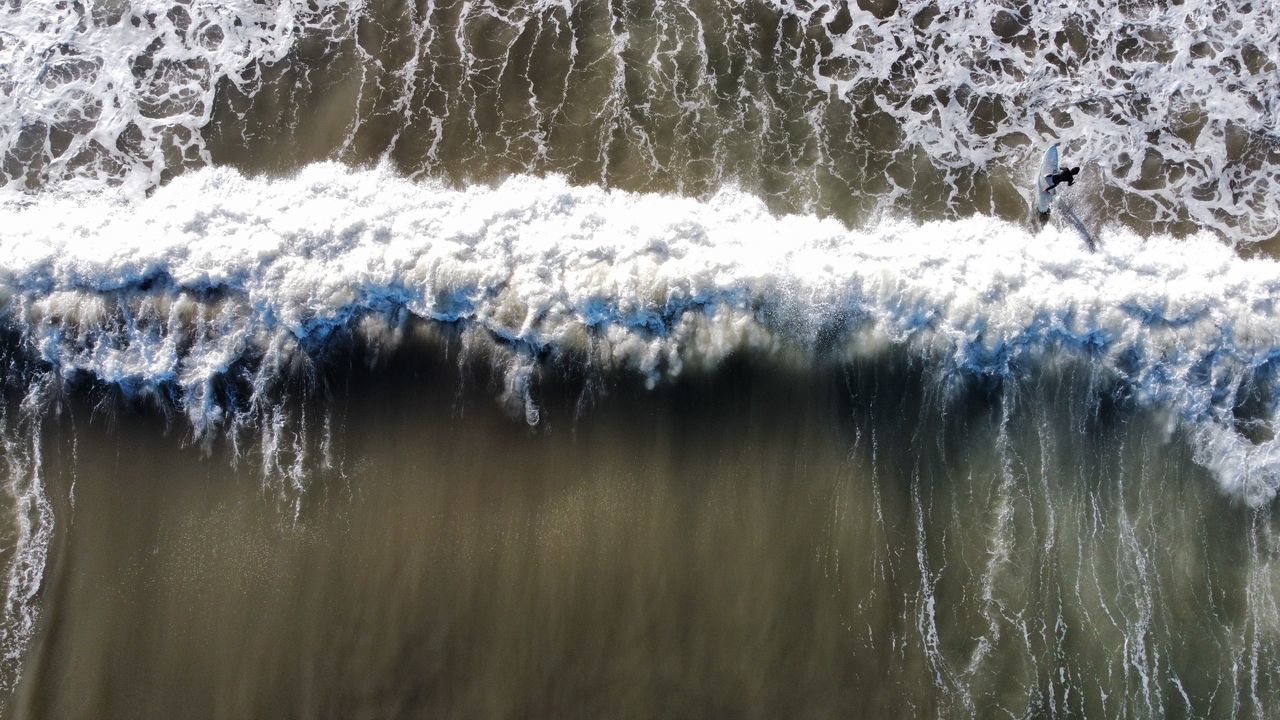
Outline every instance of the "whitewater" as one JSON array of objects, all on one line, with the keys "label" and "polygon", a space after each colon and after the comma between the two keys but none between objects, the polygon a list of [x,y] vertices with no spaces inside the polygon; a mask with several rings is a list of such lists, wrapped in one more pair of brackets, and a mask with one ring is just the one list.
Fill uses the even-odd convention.
[{"label": "whitewater", "polygon": [[137,203],[106,197],[50,197],[4,210],[0,286],[8,322],[45,367],[67,382],[90,381],[170,399],[185,413],[198,439],[243,411],[215,390],[227,375],[256,376],[254,392],[265,392],[294,352],[323,363],[327,348],[365,327],[396,328],[408,318],[456,324],[503,349],[509,363],[506,399],[527,407],[529,421],[537,423],[537,393],[528,385],[531,362],[578,356],[603,367],[632,369],[652,384],[691,368],[710,370],[734,352],[781,356],[799,363],[838,361],[899,344],[927,358],[943,382],[968,377],[1015,380],[1039,364],[1069,358],[1098,368],[1098,392],[1125,393],[1140,405],[1166,410],[1224,489],[1256,505],[1272,501],[1280,484],[1275,427],[1278,398],[1274,365],[1280,356],[1280,271],[1270,258],[1243,259],[1211,235],[1144,238],[1120,229],[1104,232],[1095,253],[1072,227],[1035,231],[987,218],[921,224],[889,220],[863,231],[807,216],[773,216],[759,200],[729,189],[706,201],[569,186],[563,179],[526,177],[461,190],[325,163],[285,179],[250,179],[225,168],[188,174]]}]

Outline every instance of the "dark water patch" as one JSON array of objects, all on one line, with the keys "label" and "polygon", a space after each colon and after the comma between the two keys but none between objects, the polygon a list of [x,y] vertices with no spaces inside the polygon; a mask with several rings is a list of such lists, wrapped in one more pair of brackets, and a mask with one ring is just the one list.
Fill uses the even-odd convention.
[{"label": "dark water patch", "polygon": [[570,359],[540,363],[534,382],[543,422],[530,428],[497,400],[506,375],[458,333],[410,331],[396,350],[363,341],[311,375],[326,392],[281,399],[295,431],[330,449],[266,465],[183,443],[156,412],[123,405],[104,423],[100,399],[73,392],[43,438],[48,492],[59,518],[40,597],[40,622],[9,717],[169,717],[536,716],[779,716],[975,714],[1227,716],[1275,706],[1274,534],[1269,510],[1249,511],[1223,496],[1156,419],[1122,407],[1099,411],[1086,371],[1048,367],[1017,387],[937,382],[928,365],[894,352],[852,363],[803,366],[737,355],[713,372],[689,372],[649,390],[639,378]]}]

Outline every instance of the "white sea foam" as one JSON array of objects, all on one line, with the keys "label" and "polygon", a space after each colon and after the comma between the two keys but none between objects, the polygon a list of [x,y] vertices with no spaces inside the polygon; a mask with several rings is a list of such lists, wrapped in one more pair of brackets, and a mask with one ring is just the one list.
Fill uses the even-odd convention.
[{"label": "white sea foam", "polygon": [[[166,392],[187,412],[198,435],[212,433],[238,411],[216,392],[217,383],[240,362],[267,381],[295,355],[321,356],[335,332],[408,314],[481,332],[511,357],[509,391],[537,420],[527,381],[535,358],[582,352],[600,364],[633,369],[655,383],[691,368],[712,367],[734,351],[764,352],[809,363],[820,356],[871,353],[888,342],[925,355],[947,376],[1021,377],[1045,357],[1079,357],[1144,405],[1166,409],[1225,488],[1255,503],[1271,499],[1280,485],[1280,441],[1267,438],[1276,421],[1275,359],[1280,357],[1280,265],[1268,259],[1244,259],[1208,236],[1179,239],[1105,231],[1096,254],[1070,229],[1031,230],[982,217],[943,223],[886,222],[865,231],[806,216],[775,217],[755,198],[728,190],[707,201],[570,186],[559,178],[516,177],[497,187],[448,188],[410,182],[388,172],[321,163],[287,179],[248,179],[228,169],[210,169],[184,176],[142,201],[46,194],[31,204],[5,204],[0,213],[0,303],[41,361],[67,379],[83,373],[129,392]],[[1235,408],[1248,397],[1252,427],[1246,438]]]},{"label": "white sea foam", "polygon": [[[1122,188],[1127,197],[1115,213],[1173,217],[1184,211],[1201,227],[1212,227],[1228,238],[1262,239],[1280,232],[1280,71],[1280,4],[1197,0],[1175,3],[1027,3],[902,0],[890,16],[880,19],[850,3],[774,1],[782,12],[797,16],[811,31],[809,43],[829,42],[811,68],[814,85],[844,98],[874,97],[875,105],[898,121],[908,141],[921,147],[937,165],[952,168],[1035,165],[1032,156],[1050,142],[1061,139],[1070,162],[1091,165],[1109,187]],[[847,30],[831,31],[844,7],[852,13]]]},{"label": "white sea foam", "polygon": [[[422,157],[417,174],[457,173],[495,153],[539,172],[598,164],[604,184],[645,182],[609,170],[615,135],[637,150],[638,176],[686,178],[691,187],[754,176],[776,156],[799,156],[778,169],[790,174],[790,208],[815,208],[821,178],[850,176],[869,143],[891,145],[864,167],[883,206],[901,207],[922,183],[958,208],[972,207],[987,191],[960,178],[977,176],[995,188],[1028,185],[1022,177],[1048,142],[1062,141],[1067,163],[1088,165],[1089,195],[1120,222],[1184,221],[1244,242],[1273,238],[1280,232],[1280,7],[1276,3],[1191,0],[1174,4],[1093,2],[1044,4],[902,0],[882,19],[847,2],[728,3],[701,7],[665,2],[635,12],[589,12],[572,2],[467,2],[455,8],[405,6],[403,17],[373,35],[391,32],[414,51],[379,55],[352,39],[358,22],[386,23],[387,7],[367,18],[364,2],[127,0],[113,4],[28,0],[5,5],[0,24],[0,182],[11,191],[53,184],[124,182],[139,192],[155,187],[178,168],[208,164],[204,137],[220,83],[254,96],[264,65],[287,62],[299,37],[317,44],[355,43],[361,97],[388,96],[390,105],[359,108],[337,153],[351,153],[365,120],[401,119],[384,152],[409,136],[398,157]],[[551,163],[548,135],[562,126],[581,94],[600,125],[571,159]],[[829,120],[869,114],[889,117],[894,136]],[[518,55],[531,34],[563,56]],[[563,77],[535,80],[529,64],[564,65]],[[475,154],[441,160],[441,145],[475,147]],[[269,140],[244,137],[256,155],[273,152]],[[686,154],[684,133],[711,149]],[[312,118],[302,117],[298,136],[313,134]],[[308,61],[297,59],[301,82],[310,82]],[[486,106],[521,110],[491,118]],[[596,72],[610,90],[596,98]],[[423,97],[449,97],[445,107]],[[674,128],[680,140],[661,141]]]},{"label": "white sea foam", "polygon": [[137,193],[161,182],[166,169],[209,162],[201,130],[211,118],[218,82],[225,80],[250,93],[258,86],[262,66],[283,60],[301,34],[336,37],[348,31],[349,12],[360,5],[329,0],[258,2],[250,0],[211,3],[146,0],[112,3],[86,3],[57,0],[22,0],[0,8],[0,182],[7,190],[35,188],[51,181],[105,182],[122,180]]}]

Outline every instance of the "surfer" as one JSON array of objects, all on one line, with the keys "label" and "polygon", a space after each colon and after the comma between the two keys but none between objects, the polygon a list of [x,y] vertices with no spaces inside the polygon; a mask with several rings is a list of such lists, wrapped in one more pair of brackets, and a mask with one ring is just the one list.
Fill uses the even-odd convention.
[{"label": "surfer", "polygon": [[1064,182],[1069,185],[1073,185],[1074,178],[1079,172],[1079,167],[1074,168],[1064,168],[1059,172],[1053,173],[1049,173],[1045,175],[1047,181],[1044,188],[1045,192],[1051,192],[1060,184]]}]

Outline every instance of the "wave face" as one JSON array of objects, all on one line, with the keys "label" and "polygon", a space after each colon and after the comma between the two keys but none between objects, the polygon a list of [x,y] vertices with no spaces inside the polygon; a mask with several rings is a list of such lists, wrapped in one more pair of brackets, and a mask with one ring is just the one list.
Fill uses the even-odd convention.
[{"label": "wave face", "polygon": [[[1280,486],[1280,223],[1280,5],[1209,0],[1069,3],[906,1],[681,3],[660,0],[332,2],[12,1],[0,8],[0,439],[5,597],[0,616],[0,715],[133,717],[135,708],[79,707],[82,698],[115,698],[111,638],[149,648],[137,667],[204,668],[182,653],[242,637],[229,632],[168,647],[202,598],[200,574],[228,557],[276,565],[250,596],[328,628],[330,614],[305,615],[311,597],[342,599],[368,566],[388,568],[387,592],[351,601],[352,624],[415,613],[400,596],[427,597],[443,618],[384,642],[483,648],[422,660],[421,668],[476,661],[475,673],[440,673],[431,715],[500,715],[483,677],[545,689],[545,706],[513,691],[509,715],[543,714],[581,698],[650,698],[602,716],[681,714],[663,701],[682,697],[693,716],[721,714],[779,676],[820,715],[883,715],[908,705],[956,715],[1260,715],[1280,697],[1275,502]],[[273,497],[282,516],[205,530],[171,517],[199,504],[177,480],[201,473],[228,508]],[[271,653],[332,644],[293,626],[293,641],[235,653],[223,670],[172,682],[249,688],[240,658],[265,658],[260,678],[313,661]],[[529,657],[560,658],[554,677],[649,678],[651,694],[602,682],[575,695],[507,662],[493,626],[529,641]],[[596,657],[603,637],[627,637],[672,667],[738,668],[700,686]],[[1030,190],[1043,148],[1054,142],[1083,173],[1046,219],[1033,217]],[[655,610],[646,627],[682,626],[687,646],[608,625],[636,606],[591,604],[624,575]],[[336,716],[364,715],[370,694],[338,671],[296,685],[359,695],[334,704]],[[229,718],[279,714],[274,695],[245,692],[218,706]],[[470,375],[484,376],[507,416],[498,428],[471,405]],[[169,529],[169,544],[115,504],[131,493]],[[564,607],[597,624],[598,636],[555,636]],[[149,496],[122,456],[176,481]],[[389,541],[339,552],[356,519]],[[491,492],[487,477],[530,481],[528,496]],[[748,650],[699,633],[746,637],[731,619],[762,633]],[[422,558],[401,555],[396,532],[432,547]],[[421,404],[400,395],[440,368]],[[528,601],[523,610],[473,604],[481,596]],[[564,420],[598,449],[548,429]],[[794,637],[769,635],[797,607]],[[402,414],[384,418],[354,383]],[[131,622],[127,604],[167,610]],[[71,630],[81,618],[101,618],[104,632]],[[37,649],[48,673],[22,673]],[[432,582],[398,585],[407,567]],[[317,554],[288,533],[313,531]],[[210,556],[187,551],[207,530]],[[430,695],[410,677],[404,700]],[[313,717],[316,697],[288,700]],[[804,696],[804,674],[827,695]],[[645,438],[627,432],[656,416]],[[440,503],[463,504],[441,523]]]}]

